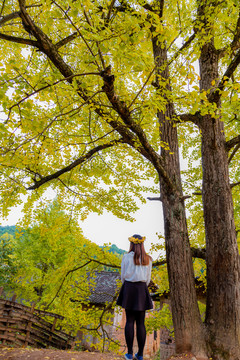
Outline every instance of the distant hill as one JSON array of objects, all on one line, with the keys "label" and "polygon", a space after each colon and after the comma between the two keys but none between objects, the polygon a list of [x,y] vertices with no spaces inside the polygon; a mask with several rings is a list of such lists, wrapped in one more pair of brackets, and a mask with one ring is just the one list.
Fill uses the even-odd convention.
[{"label": "distant hill", "polygon": [[16,226],[14,225],[12,226],[0,226],[0,237],[6,233],[7,233],[14,236],[16,231]]},{"label": "distant hill", "polygon": [[[119,248],[114,244],[107,250],[107,251],[114,254],[115,255],[119,258],[121,259],[124,254],[127,253],[126,251]],[[113,272],[119,272],[119,269],[117,268],[115,268],[104,266],[104,270],[106,271]],[[105,247],[103,246],[99,247],[103,249]]]},{"label": "distant hill", "polygon": [[109,252],[112,253],[122,255],[126,253],[126,251],[119,248],[114,244],[110,246]]}]

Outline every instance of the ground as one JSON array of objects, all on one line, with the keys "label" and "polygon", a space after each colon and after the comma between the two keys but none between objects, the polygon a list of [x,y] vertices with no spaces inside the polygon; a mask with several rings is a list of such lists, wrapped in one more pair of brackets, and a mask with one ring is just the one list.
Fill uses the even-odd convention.
[{"label": "ground", "polygon": [[[80,352],[63,350],[47,349],[40,349],[18,348],[0,348],[0,360],[123,360],[124,358],[123,356],[111,353],[84,352]],[[167,360],[208,360],[206,359],[195,358],[193,354],[189,353],[185,353],[177,356],[172,356]]]},{"label": "ground", "polygon": [[105,353],[81,352],[61,350],[43,349],[37,349],[15,348],[0,348],[0,360],[122,360],[123,356],[118,355],[110,353]]},{"label": "ground", "polygon": [[177,355],[173,355],[168,358],[168,360],[208,360],[210,359],[204,358],[197,357],[197,359],[192,353],[188,352],[186,353],[185,353]]}]

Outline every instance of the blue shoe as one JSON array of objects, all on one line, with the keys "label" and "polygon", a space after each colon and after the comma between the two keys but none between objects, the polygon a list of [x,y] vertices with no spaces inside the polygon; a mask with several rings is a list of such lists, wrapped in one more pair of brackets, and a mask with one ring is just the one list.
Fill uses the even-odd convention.
[{"label": "blue shoe", "polygon": [[125,354],[124,356],[126,360],[132,360],[133,359],[133,355],[131,354]]},{"label": "blue shoe", "polygon": [[136,353],[134,357],[135,360],[143,360],[143,356],[140,356]]}]

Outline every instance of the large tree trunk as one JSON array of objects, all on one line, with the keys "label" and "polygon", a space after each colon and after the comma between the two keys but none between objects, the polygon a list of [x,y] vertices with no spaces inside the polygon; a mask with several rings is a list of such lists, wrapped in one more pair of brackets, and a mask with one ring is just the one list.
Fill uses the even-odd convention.
[{"label": "large tree trunk", "polygon": [[[227,152],[225,146],[225,140],[223,122],[218,118],[212,118],[209,114],[200,119],[199,125],[202,136],[202,152],[203,186],[202,192],[206,238],[207,290],[207,298],[206,321],[208,332],[208,340],[211,351],[219,360],[228,359],[235,360],[240,359],[240,298],[239,267],[239,258],[234,221],[233,204],[231,190],[229,180]],[[200,84],[201,90],[207,90],[212,87],[212,81],[218,79],[218,58],[212,41],[202,47],[200,62]]]},{"label": "large tree trunk", "polygon": [[[173,104],[168,100],[165,112],[159,112],[158,115],[160,130],[160,139],[169,145],[170,151],[161,147],[161,154],[164,160],[164,166],[168,175],[175,187],[174,192],[160,176],[161,198],[163,206],[167,264],[170,288],[172,312],[177,353],[188,351],[193,351],[196,355],[206,357],[206,345],[203,325],[201,320],[197,301],[194,278],[194,274],[191,253],[187,227],[185,210],[181,182],[178,144],[177,129],[174,123],[174,111]],[[161,84],[164,79],[169,81],[169,73],[167,63],[167,54],[166,47],[162,48],[156,38],[152,38],[155,63],[157,64],[157,77],[156,84],[159,85],[159,77],[161,77]],[[167,88],[170,89],[169,85],[166,85],[166,89],[162,88],[163,95]],[[160,86],[158,91],[161,91]]]}]

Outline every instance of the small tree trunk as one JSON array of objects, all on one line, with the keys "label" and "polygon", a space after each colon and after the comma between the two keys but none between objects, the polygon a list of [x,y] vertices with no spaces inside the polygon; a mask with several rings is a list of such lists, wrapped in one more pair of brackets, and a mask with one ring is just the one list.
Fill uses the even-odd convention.
[{"label": "small tree trunk", "polygon": [[[161,154],[164,160],[164,166],[175,188],[173,192],[160,176],[161,197],[163,206],[167,263],[170,289],[172,311],[176,345],[176,351],[179,353],[186,351],[192,351],[197,355],[204,357],[206,356],[206,345],[203,325],[201,320],[197,301],[194,278],[194,274],[191,253],[187,227],[185,209],[181,184],[178,144],[177,129],[174,123],[174,109],[171,102],[167,101],[165,113],[159,111],[158,115],[160,130],[160,140],[168,144],[170,150],[161,149]],[[155,62],[158,66],[157,79],[158,84],[158,76],[161,76],[161,81],[165,80],[169,82],[169,73],[167,65],[167,52],[165,47],[161,48],[158,43],[156,38],[153,38],[153,50]],[[165,89],[163,88],[163,95],[166,91],[166,88],[171,89],[167,84]]]},{"label": "small tree trunk", "polygon": [[[229,179],[227,153],[225,147],[225,140],[223,122],[206,114],[199,123],[202,136],[202,157],[203,179],[203,189],[202,193],[206,236],[207,291],[206,316],[206,321],[208,332],[208,341],[211,352],[217,360],[235,360],[240,359],[240,307],[239,258],[234,221],[233,203]],[[201,90],[208,90],[211,86],[212,80],[218,79],[218,63],[217,54],[211,41],[202,48],[200,63]]]}]

